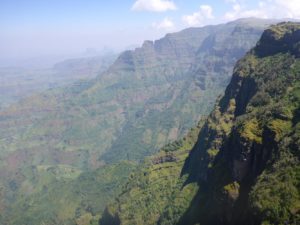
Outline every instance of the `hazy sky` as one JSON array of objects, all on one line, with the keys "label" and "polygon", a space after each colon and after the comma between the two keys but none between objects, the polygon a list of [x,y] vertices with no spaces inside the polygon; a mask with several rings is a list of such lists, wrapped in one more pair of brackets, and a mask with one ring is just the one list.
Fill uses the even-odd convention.
[{"label": "hazy sky", "polygon": [[87,48],[93,48],[100,49],[105,46],[120,49],[133,44],[141,44],[144,39],[158,39],[168,32],[177,31],[190,26],[203,26],[209,24],[221,23],[243,17],[282,18],[300,18],[300,0],[172,0],[57,0],[0,0],[0,60],[5,58],[28,57],[43,55],[82,52]]}]

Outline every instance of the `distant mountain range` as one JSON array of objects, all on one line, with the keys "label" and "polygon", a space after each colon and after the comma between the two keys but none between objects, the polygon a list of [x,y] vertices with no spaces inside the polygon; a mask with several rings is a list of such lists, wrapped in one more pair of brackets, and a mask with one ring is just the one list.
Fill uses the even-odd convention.
[{"label": "distant mountain range", "polygon": [[[8,107],[0,112],[0,207],[5,213],[0,216],[0,221],[5,224],[81,224],[98,223],[99,216],[107,203],[120,193],[122,185],[133,170],[145,157],[156,153],[163,146],[185,136],[197,123],[211,111],[218,96],[222,94],[230,80],[235,63],[249,51],[259,39],[264,29],[274,21],[254,19],[244,19],[225,24],[200,28],[190,28],[177,33],[169,34],[157,41],[145,41],[141,48],[123,52],[107,70],[93,79],[76,82],[71,86],[56,88],[34,95]],[[83,60],[78,61],[74,60],[58,64],[54,68],[69,76],[89,69],[94,70],[99,64]],[[177,145],[184,150],[184,154],[160,156],[152,160],[158,168],[161,162],[183,162],[195,138],[194,130],[191,137],[168,148],[175,149]],[[189,203],[198,187],[194,185],[186,191],[190,193],[185,204]],[[115,214],[107,211],[107,215],[115,219]],[[62,196],[56,194],[57,189],[62,191]],[[227,122],[232,117],[221,117]],[[217,149],[212,149],[212,154],[217,154]],[[175,170],[179,172],[181,164]]]},{"label": "distant mountain range", "polygon": [[113,62],[117,56],[117,55],[110,53],[100,56],[70,59],[55,64],[55,65],[48,68],[35,68],[34,66],[28,67],[0,67],[0,107],[6,107],[11,104],[16,103],[20,100],[35,94],[51,89],[70,85],[79,80],[94,78],[106,70]]}]

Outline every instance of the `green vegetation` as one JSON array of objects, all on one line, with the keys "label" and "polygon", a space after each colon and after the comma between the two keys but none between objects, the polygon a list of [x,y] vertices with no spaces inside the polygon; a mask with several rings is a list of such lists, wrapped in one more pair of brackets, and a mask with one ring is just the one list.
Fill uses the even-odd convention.
[{"label": "green vegetation", "polygon": [[[155,153],[166,144],[171,143],[163,151],[166,156],[155,160],[158,162],[167,160],[166,165],[176,164],[178,158],[183,164],[191,144],[190,139],[174,142],[185,135],[203,116],[209,113],[217,97],[225,88],[229,80],[235,62],[252,47],[259,37],[263,29],[259,22],[254,24],[247,21],[237,21],[223,25],[189,29],[169,35],[153,43],[148,41],[140,48],[122,53],[108,70],[91,80],[79,81],[70,86],[49,90],[22,100],[0,111],[0,208],[3,213],[0,218],[0,223],[18,224],[27,223],[31,225],[44,223],[49,224],[83,224],[90,220],[97,220],[107,201],[118,193],[119,189],[114,186],[106,186],[111,173],[115,175],[115,182],[126,175],[119,170],[114,171],[113,166],[124,160],[140,162],[145,157]],[[91,71],[97,70],[97,59],[91,62],[84,60],[71,60],[55,66],[58,75],[64,72],[65,78],[78,76],[86,71],[88,64],[92,65]],[[183,188],[187,201],[182,205],[178,198],[174,203],[178,208],[165,208],[167,201],[156,209],[155,213],[162,213],[169,217],[180,214],[178,210],[182,207],[181,212],[186,208],[196,189],[195,184]],[[180,196],[179,188],[183,180],[175,184],[170,178],[166,185],[171,183]],[[179,176],[181,166],[174,166],[174,175]],[[224,129],[227,133],[230,128],[227,124],[227,118],[223,121]],[[93,176],[102,178],[93,183]],[[160,180],[159,176],[153,172],[153,178]],[[166,168],[164,175],[173,172]],[[80,179],[88,175],[87,182]],[[89,208],[85,202],[94,199],[93,203],[88,203]],[[57,194],[57,190],[61,190],[62,194]]]},{"label": "green vegetation", "polygon": [[[129,162],[120,162],[119,164],[106,166],[91,172],[81,172],[68,166],[60,165],[56,167],[52,166],[41,166],[29,168],[22,172],[22,176],[27,176],[26,178],[12,195],[17,200],[8,209],[1,219],[10,224],[35,225],[33,224],[79,224],[98,224],[99,216],[102,212],[104,208],[116,194],[120,192],[121,186],[127,179],[130,173],[135,169],[136,165]],[[11,185],[16,183],[12,181]]]},{"label": "green vegetation", "polygon": [[198,188],[196,184],[183,185],[187,177],[181,177],[181,169],[190,151],[195,146],[199,131],[205,120],[202,120],[197,127],[193,128],[184,138],[168,145],[155,155],[146,159],[144,164],[140,165],[130,177],[122,189],[121,193],[117,198],[115,203],[108,206],[105,212],[104,218],[100,222],[100,224],[111,224],[113,221],[106,219],[112,217],[108,215],[117,216],[120,221],[124,224],[136,225],[141,224],[174,224],[179,221],[180,217],[187,209],[190,202],[197,192]]},{"label": "green vegetation", "polygon": [[[300,50],[295,48],[300,42],[300,25],[296,23],[283,23],[266,30],[255,48],[239,61],[235,67],[233,77],[224,94],[200,130],[197,142],[183,163],[179,160],[158,164],[162,172],[156,173],[157,163],[144,163],[141,173],[137,172],[125,186],[122,194],[117,197],[114,203],[109,205],[99,223],[104,224],[133,224],[245,224],[300,224],[300,218],[300,112],[300,78]],[[166,146],[167,153],[176,155],[185,142],[180,141]],[[133,178],[145,182],[136,184]],[[164,164],[167,168],[170,164],[171,171],[165,170]],[[171,181],[168,177],[175,173]],[[275,51],[271,46],[276,46]],[[186,188],[190,190],[187,194]]]},{"label": "green vegetation", "polygon": [[243,124],[243,127],[241,132],[241,136],[245,138],[250,141],[254,141],[261,144],[262,142],[262,131],[257,120],[255,119],[251,119],[253,120],[248,121]]},{"label": "green vegetation", "polygon": [[253,189],[250,194],[250,204],[254,211],[261,217],[264,224],[295,224],[299,223],[300,217],[300,195],[299,191],[300,179],[300,170],[299,161],[287,152],[283,152],[279,161],[275,163],[272,167],[263,172],[258,179]]}]

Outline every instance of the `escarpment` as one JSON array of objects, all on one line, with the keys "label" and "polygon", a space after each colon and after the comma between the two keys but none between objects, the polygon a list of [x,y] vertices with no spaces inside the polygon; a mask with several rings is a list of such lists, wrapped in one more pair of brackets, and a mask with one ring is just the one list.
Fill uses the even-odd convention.
[{"label": "escarpment", "polygon": [[[197,140],[181,165],[180,160],[171,162],[172,166],[180,165],[181,169],[180,176],[177,172],[173,178],[168,177],[169,184],[163,182],[163,174],[157,175],[160,179],[151,182],[152,175],[147,173],[139,174],[133,174],[132,178],[148,180],[147,185],[130,186],[130,181],[124,191],[107,209],[102,219],[110,217],[119,219],[119,224],[202,224],[206,225],[221,224],[247,224],[251,225],[266,224],[298,224],[300,220],[300,165],[299,161],[300,125],[300,59],[298,54],[300,24],[288,22],[272,26],[265,31],[257,45],[244,56],[236,65],[233,72],[233,76],[223,96],[217,103],[214,109],[200,128]],[[165,184],[164,189],[172,190],[166,194],[161,190],[159,199],[151,197],[156,196],[155,187]],[[182,147],[175,145],[176,152]],[[143,204],[139,201],[148,196]],[[145,167],[151,169],[153,165]],[[137,191],[141,195],[134,195]],[[137,207],[143,205],[142,209]]]}]

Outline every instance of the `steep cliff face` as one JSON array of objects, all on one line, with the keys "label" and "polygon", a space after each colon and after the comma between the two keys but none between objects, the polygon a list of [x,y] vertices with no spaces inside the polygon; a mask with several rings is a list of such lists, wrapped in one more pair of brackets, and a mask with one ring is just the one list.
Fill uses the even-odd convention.
[{"label": "steep cliff face", "polygon": [[[93,80],[78,82],[71,87],[53,91],[34,96],[0,112],[0,133],[1,137],[0,146],[3,150],[3,158],[11,157],[11,153],[26,150],[40,155],[34,163],[41,163],[47,159],[48,163],[71,164],[64,159],[63,153],[74,160],[70,163],[76,166],[80,164],[86,164],[90,167],[95,168],[102,164],[100,160],[110,163],[125,159],[134,160],[141,160],[145,155],[149,155],[157,150],[165,144],[180,137],[199,120],[200,115],[208,114],[212,107],[216,97],[224,90],[229,80],[235,61],[255,44],[262,32],[264,26],[271,21],[259,20],[258,25],[243,21],[238,21],[221,25],[187,29],[177,33],[169,34],[157,41],[146,41],[140,48],[122,53],[108,70]],[[51,152],[56,152],[60,155],[57,161]],[[35,161],[28,157],[25,162]],[[213,39],[209,46],[204,44]],[[198,100],[200,104],[193,104]]]},{"label": "steep cliff face", "polygon": [[[198,222],[202,224],[258,224],[262,223],[271,224],[291,224],[299,222],[299,167],[299,147],[298,143],[299,109],[300,103],[298,98],[300,73],[299,68],[300,62],[299,57],[300,25],[293,23],[281,23],[265,31],[258,45],[252,50],[239,62],[235,68],[232,80],[227,88],[224,96],[218,104],[200,133],[197,145],[193,150],[185,165],[184,172],[189,174],[188,182],[198,182],[199,190],[192,203],[190,208],[181,219],[182,224],[192,224]],[[211,151],[215,153],[212,157]]]},{"label": "steep cliff face", "polygon": [[[117,136],[115,140],[102,158],[108,162],[126,158],[138,160],[160,148],[165,144],[180,137],[199,120],[201,116],[208,114],[212,107],[216,97],[222,93],[229,81],[235,62],[251,48],[255,45],[267,23],[272,21],[258,20],[256,25],[252,20],[242,20],[226,24],[196,28],[190,28],[174,34],[168,34],[165,38],[155,41],[146,41],[142,47],[130,52],[124,52],[109,71],[109,76],[117,76],[118,84],[126,90],[134,83],[141,84],[145,87],[136,89],[139,96],[145,103],[139,101],[134,113],[125,114],[127,122]],[[137,97],[123,96],[122,101],[129,107]],[[127,70],[116,70],[120,66]],[[148,141],[142,141],[146,135]],[[141,148],[136,146],[146,146]],[[127,85],[130,81],[129,87]]]},{"label": "steep cliff face", "polygon": [[[0,183],[4,194],[0,206],[6,212],[22,212],[17,219],[13,214],[5,213],[0,223],[16,224],[26,216],[28,225],[39,224],[54,218],[61,224],[85,217],[89,218],[90,214],[101,213],[109,198],[100,196],[111,196],[117,192],[108,188],[97,188],[91,185],[91,190],[80,188],[81,178],[80,174],[98,168],[99,186],[105,187],[107,183],[103,180],[101,185],[102,174],[101,169],[107,171],[114,168],[109,166],[124,160],[140,161],[146,156],[154,153],[165,144],[185,135],[191,127],[195,125],[200,117],[209,113],[218,95],[222,93],[229,81],[235,61],[256,43],[268,21],[258,20],[253,24],[252,20],[241,20],[226,24],[187,29],[177,33],[167,35],[163,38],[154,42],[148,40],[140,48],[122,53],[108,70],[92,80],[79,82],[62,90],[54,90],[34,96],[8,108],[0,114]],[[64,195],[70,196],[71,202],[60,202],[59,197],[54,198],[57,187],[67,187],[70,182],[79,188],[82,194],[78,195],[70,189],[65,188]],[[157,158],[154,162],[176,163],[171,156]],[[82,197],[86,195],[86,199],[95,199],[97,206],[90,204],[87,208]],[[113,180],[123,179],[126,175],[117,170]],[[93,181],[93,176],[88,176],[86,184]],[[49,217],[43,213],[50,210],[53,212]],[[47,193],[47,201],[43,201],[45,189]],[[61,208],[56,206],[61,203]]]},{"label": "steep cliff face", "polygon": [[[252,224],[298,224],[300,220],[300,165],[299,161],[300,117],[300,61],[299,57],[300,47],[300,24],[294,23],[281,23],[266,30],[258,43],[235,67],[232,79],[226,90],[224,95],[219,101],[199,132],[198,140],[185,162],[179,179],[185,180],[180,188],[170,188],[178,193],[173,195],[169,205],[165,205],[157,220],[151,222],[143,216],[145,224]],[[131,211],[130,217],[126,217],[127,209],[135,201],[130,194],[134,189],[129,189],[119,197],[117,202],[109,207],[103,218],[118,216],[120,224],[137,224],[135,218],[140,215],[138,211]],[[183,215],[179,202],[183,199],[191,199],[191,194],[193,197]],[[192,185],[195,189],[188,194],[179,191]],[[150,186],[144,188],[145,193],[155,195]],[[151,197],[147,205],[150,212]]]}]

